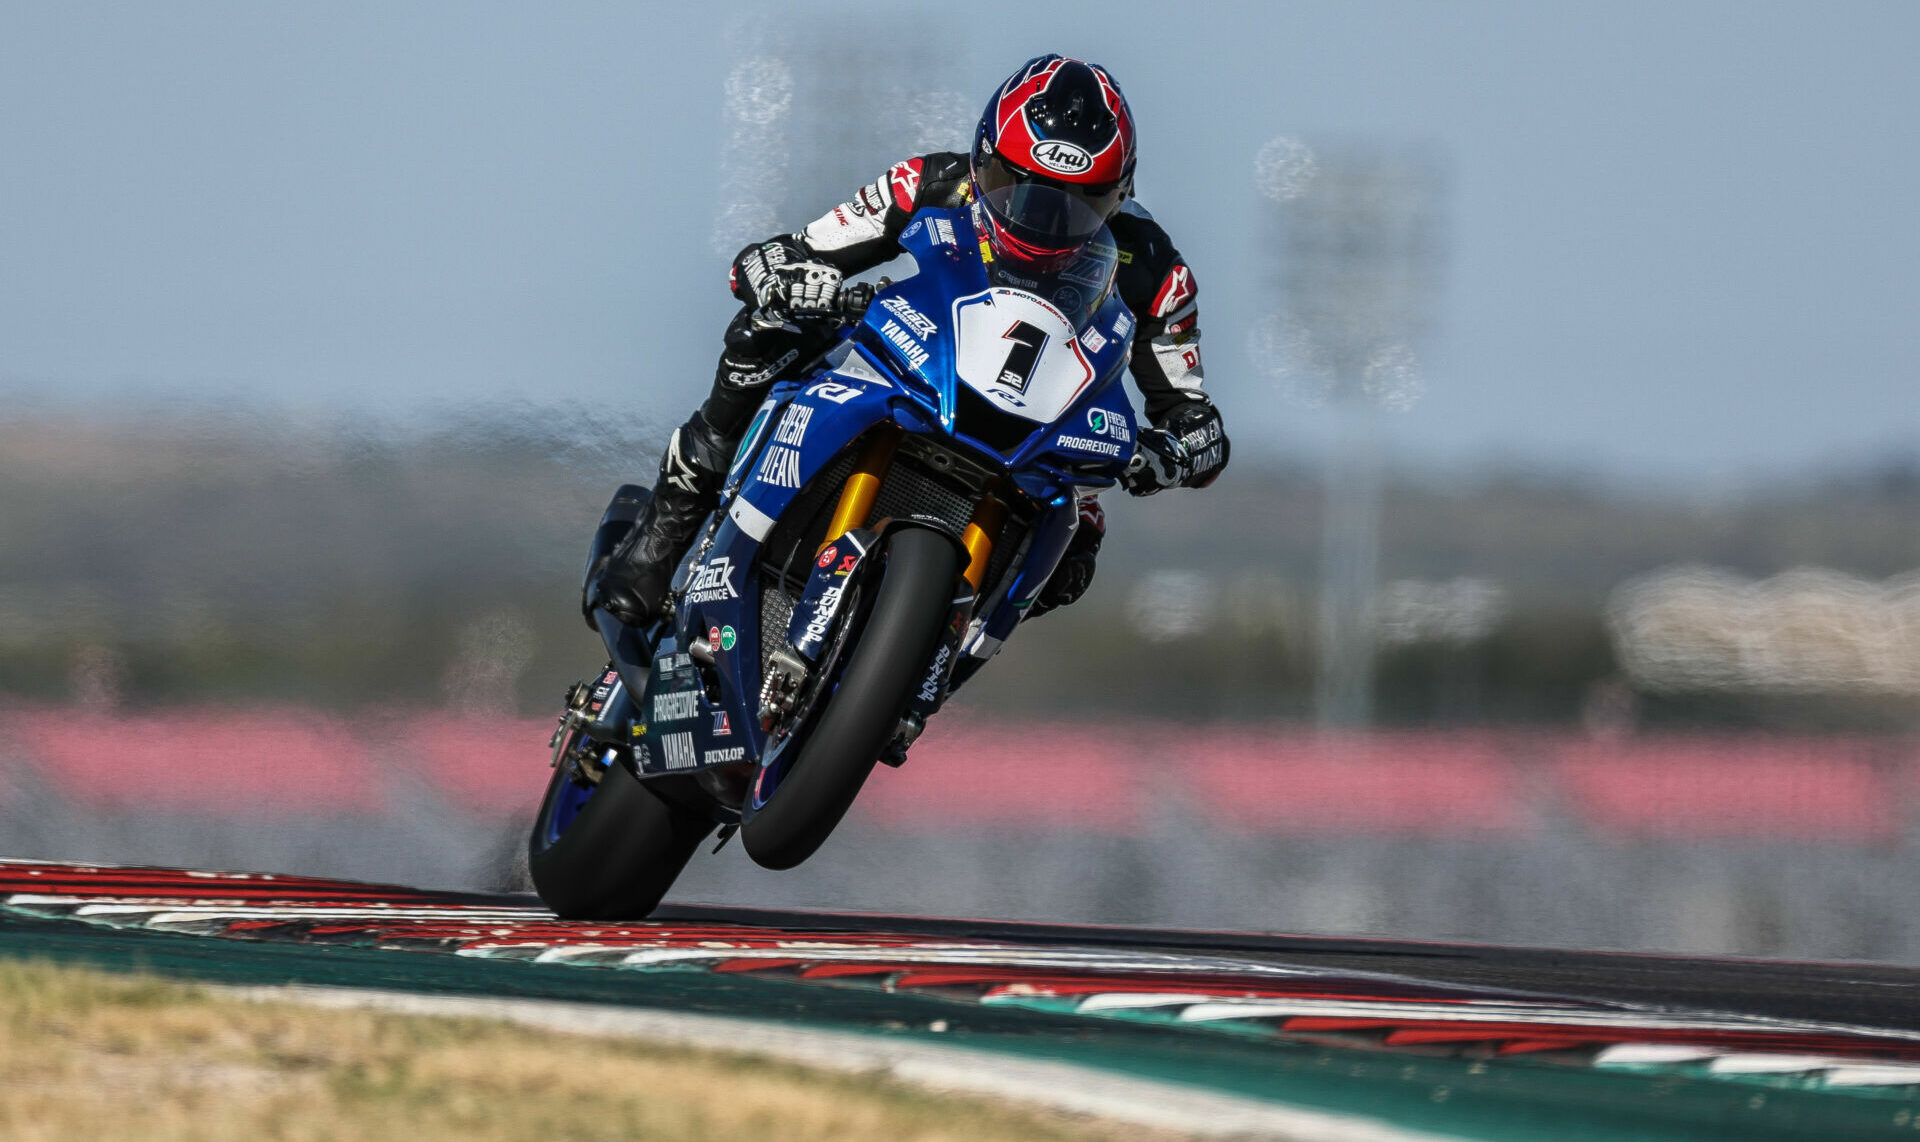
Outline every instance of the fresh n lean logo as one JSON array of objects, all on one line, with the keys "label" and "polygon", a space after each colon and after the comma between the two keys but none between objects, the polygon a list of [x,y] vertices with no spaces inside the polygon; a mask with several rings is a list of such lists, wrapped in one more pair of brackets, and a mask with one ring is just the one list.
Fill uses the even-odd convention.
[{"label": "fresh n lean logo", "polygon": [[1110,413],[1105,410],[1096,408],[1088,410],[1087,419],[1090,432],[1096,436],[1107,437],[1124,442],[1132,442],[1131,429],[1124,418]]}]

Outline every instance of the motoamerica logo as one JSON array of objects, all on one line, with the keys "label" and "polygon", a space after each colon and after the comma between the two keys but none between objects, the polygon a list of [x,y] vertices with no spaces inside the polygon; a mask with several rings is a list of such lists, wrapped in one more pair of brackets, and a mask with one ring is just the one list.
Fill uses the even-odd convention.
[{"label": "motoamerica logo", "polygon": [[1080,174],[1091,168],[1093,161],[1087,151],[1073,144],[1056,140],[1049,140],[1036,145],[1031,152],[1034,160],[1046,169],[1065,174]]},{"label": "motoamerica logo", "polygon": [[729,556],[722,556],[699,567],[687,590],[686,601],[690,603],[704,603],[737,597],[737,592],[731,582],[732,567]]}]

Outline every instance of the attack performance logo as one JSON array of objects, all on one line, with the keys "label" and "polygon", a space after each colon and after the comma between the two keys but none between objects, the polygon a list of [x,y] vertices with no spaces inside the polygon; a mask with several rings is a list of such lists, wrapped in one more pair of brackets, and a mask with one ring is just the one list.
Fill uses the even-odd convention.
[{"label": "attack performance logo", "polygon": [[724,555],[698,567],[687,590],[686,601],[690,603],[706,603],[739,597],[731,581],[732,569],[730,557]]}]

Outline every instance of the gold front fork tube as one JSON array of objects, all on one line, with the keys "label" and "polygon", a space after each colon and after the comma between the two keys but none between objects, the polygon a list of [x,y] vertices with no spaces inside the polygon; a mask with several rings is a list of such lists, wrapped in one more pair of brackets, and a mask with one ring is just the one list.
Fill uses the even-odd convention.
[{"label": "gold front fork tube", "polygon": [[897,426],[886,425],[879,429],[863,451],[855,470],[847,479],[824,539],[816,551],[816,555],[851,530],[864,526],[868,521],[881,483],[890,466],[901,433]]},{"label": "gold front fork tube", "polygon": [[974,591],[980,590],[986,573],[994,546],[998,538],[1007,513],[1006,504],[991,495],[987,495],[980,500],[963,535],[963,543],[969,555],[969,564],[963,574]]}]

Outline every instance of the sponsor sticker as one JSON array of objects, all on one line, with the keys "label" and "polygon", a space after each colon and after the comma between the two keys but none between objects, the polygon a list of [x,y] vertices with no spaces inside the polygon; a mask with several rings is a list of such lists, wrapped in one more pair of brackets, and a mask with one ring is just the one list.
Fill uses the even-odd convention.
[{"label": "sponsor sticker", "polygon": [[927,674],[917,695],[919,702],[931,703],[937,700],[941,681],[944,676],[944,669],[951,655],[951,646],[943,641],[939,648]]},{"label": "sponsor sticker", "polygon": [[1119,441],[1131,443],[1132,439],[1131,429],[1124,419],[1103,409],[1095,408],[1087,411],[1087,420],[1090,431],[1097,436],[1109,437]]},{"label": "sponsor sticker", "polygon": [[945,218],[933,218],[931,224],[931,235],[938,244],[949,246],[957,246],[957,241],[951,221]]},{"label": "sponsor sticker", "polygon": [[1061,434],[1056,441],[1056,446],[1117,457],[1121,452],[1120,446],[1114,442]]},{"label": "sponsor sticker", "polygon": [[709,627],[708,636],[708,643],[709,647],[717,646],[721,638],[721,628],[717,625]]},{"label": "sponsor sticker", "polygon": [[914,220],[902,233],[901,237],[903,240],[912,238],[918,234],[923,228],[923,220]]},{"label": "sponsor sticker", "polygon": [[800,467],[801,452],[795,448],[770,444],[755,475],[758,480],[773,486],[797,489],[801,484]]},{"label": "sponsor sticker", "polygon": [[1043,168],[1057,173],[1070,175],[1081,174],[1091,169],[1093,162],[1092,156],[1083,148],[1062,140],[1046,140],[1033,147],[1031,154],[1034,161]]},{"label": "sponsor sticker", "polygon": [[1078,310],[1083,304],[1083,296],[1080,291],[1072,286],[1062,286],[1052,294],[1052,300],[1063,310],[1070,312]]},{"label": "sponsor sticker", "polygon": [[666,769],[685,769],[698,767],[697,752],[691,731],[665,735],[662,740]]},{"label": "sponsor sticker", "polygon": [[1090,257],[1083,257],[1059,273],[1062,279],[1098,289],[1106,283],[1109,267],[1106,259]]},{"label": "sponsor sticker", "polygon": [[833,613],[844,590],[843,586],[836,584],[825,588],[816,605],[814,614],[803,631],[803,640],[811,642],[823,639],[833,619]]},{"label": "sponsor sticker", "polygon": [[836,546],[829,546],[821,553],[817,562],[817,566],[822,569],[831,565],[838,555],[838,550]]},{"label": "sponsor sticker", "polygon": [[849,575],[857,563],[858,559],[857,555],[847,555],[842,561],[840,567],[833,573],[837,577],[843,577]]},{"label": "sponsor sticker", "polygon": [[734,627],[728,625],[720,628],[718,644],[723,651],[731,651],[737,643],[737,634]]},{"label": "sponsor sticker", "polygon": [[1090,326],[1080,337],[1081,342],[1089,351],[1097,353],[1104,349],[1109,340],[1096,328]]},{"label": "sponsor sticker", "polygon": [[703,603],[739,597],[731,581],[732,569],[730,556],[722,555],[698,567],[686,593],[686,600],[691,603]]},{"label": "sponsor sticker", "polygon": [[665,723],[676,722],[692,717],[696,711],[697,691],[688,690],[676,693],[659,694],[654,696],[652,721]]},{"label": "sponsor sticker", "polygon": [[1129,336],[1134,326],[1133,317],[1128,313],[1122,312],[1115,319],[1113,326],[1113,333],[1116,338],[1123,340]]},{"label": "sponsor sticker", "polygon": [[743,761],[745,756],[745,747],[729,747],[725,748],[705,751],[702,757],[702,765],[715,765]]},{"label": "sponsor sticker", "polygon": [[937,324],[913,307],[906,299],[899,297],[890,297],[881,302],[882,307],[891,312],[919,338],[924,340],[933,336],[937,330]]},{"label": "sponsor sticker", "polygon": [[889,319],[882,326],[881,333],[901,354],[913,368],[920,369],[924,367],[930,356],[929,352],[922,346],[896,321]]},{"label": "sponsor sticker", "polygon": [[832,381],[823,381],[810,386],[803,395],[836,404],[844,404],[862,394],[863,390],[856,386],[847,385]]},{"label": "sponsor sticker", "polygon": [[732,736],[729,714],[725,711],[714,711],[711,734],[717,736]]},{"label": "sponsor sticker", "polygon": [[798,446],[802,444],[814,410],[811,406],[799,405],[791,405],[787,410],[775,431],[774,440],[778,443],[787,445]]}]

